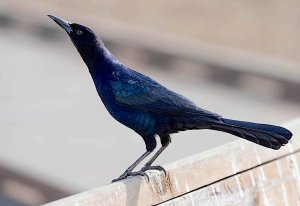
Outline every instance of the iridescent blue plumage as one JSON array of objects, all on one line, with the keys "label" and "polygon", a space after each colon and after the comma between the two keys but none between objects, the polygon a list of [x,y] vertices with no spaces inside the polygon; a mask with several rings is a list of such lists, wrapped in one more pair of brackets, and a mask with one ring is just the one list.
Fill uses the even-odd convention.
[{"label": "iridescent blue plumage", "polygon": [[[104,45],[102,41],[95,35],[93,31],[84,26],[77,24],[72,24],[54,16],[49,16],[56,22],[66,30],[71,39],[87,66],[95,84],[98,93],[105,106],[111,115],[118,121],[137,132],[142,137],[145,142],[147,151],[122,174],[117,180],[123,179],[130,175],[145,175],[144,171],[151,169],[155,169],[164,170],[159,166],[150,166],[153,162],[168,145],[170,142],[170,134],[181,131],[195,129],[211,129],[229,133],[269,148],[278,149],[289,141],[292,136],[291,132],[283,127],[226,119],[216,114],[200,108],[191,101],[181,95],[170,90],[148,77],[129,68],[120,63],[109,51]],[[155,134],[160,136],[162,147],[145,165],[140,172],[134,173],[132,171],[139,163],[155,149],[156,145]]]}]

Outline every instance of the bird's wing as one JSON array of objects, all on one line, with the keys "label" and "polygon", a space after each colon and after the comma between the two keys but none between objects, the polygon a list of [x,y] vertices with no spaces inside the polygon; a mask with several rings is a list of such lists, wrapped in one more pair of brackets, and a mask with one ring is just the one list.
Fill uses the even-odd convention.
[{"label": "bird's wing", "polygon": [[113,93],[117,104],[124,106],[133,108],[142,111],[146,112],[159,114],[164,115],[185,115],[194,114],[208,116],[215,118],[219,118],[219,115],[210,112],[202,109],[186,98],[174,92],[169,90],[153,80],[143,75],[139,74],[139,76],[134,75],[129,78],[119,79],[115,81],[110,81],[112,88]]}]

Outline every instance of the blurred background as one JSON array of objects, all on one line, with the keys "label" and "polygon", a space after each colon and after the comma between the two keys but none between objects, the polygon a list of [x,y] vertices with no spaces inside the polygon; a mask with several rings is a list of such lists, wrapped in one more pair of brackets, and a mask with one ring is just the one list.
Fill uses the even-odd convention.
[{"label": "blurred background", "polygon": [[[122,173],[145,149],[142,138],[112,118],[101,103],[87,69],[65,32],[45,15],[49,14],[56,15],[69,21],[83,24],[93,29],[103,40],[112,53],[126,65],[153,78],[177,92],[185,95],[201,107],[213,111],[229,118],[274,124],[281,124],[294,118],[300,116],[300,9],[300,1],[259,0],[231,1],[192,0],[182,1],[167,0],[141,1],[117,0],[112,1],[46,0],[42,1],[34,0],[0,0],[0,57],[1,61],[0,74],[0,205],[11,206],[24,206],[37,205],[107,184]],[[189,131],[173,135],[172,143],[156,162],[163,165],[234,140],[233,136],[212,131]]]}]

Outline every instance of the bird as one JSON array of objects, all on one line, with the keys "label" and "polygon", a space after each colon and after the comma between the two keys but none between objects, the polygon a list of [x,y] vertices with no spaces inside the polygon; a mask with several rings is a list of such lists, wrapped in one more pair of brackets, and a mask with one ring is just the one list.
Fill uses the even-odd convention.
[{"label": "bird", "polygon": [[[117,178],[113,180],[113,182],[125,179],[130,176],[145,176],[149,178],[145,172],[148,170],[156,170],[165,171],[163,167],[151,165],[166,148],[167,148],[171,141],[171,134],[186,130],[205,129],[215,130],[229,133],[262,146],[276,150],[288,143],[293,134],[287,129],[279,126],[227,119],[218,114],[206,110],[199,107],[189,99],[177,93],[172,91],[151,78],[128,67],[121,63],[106,47],[103,42],[92,30],[87,27],[77,23],[72,23],[58,17],[52,15],[48,15],[51,19],[64,29],[70,38],[86,65],[92,78],[99,96],[111,116],[124,125],[133,130],[143,138],[147,150]],[[156,136],[160,137],[161,147],[138,172],[132,171],[149,155],[153,152],[157,145]]]}]

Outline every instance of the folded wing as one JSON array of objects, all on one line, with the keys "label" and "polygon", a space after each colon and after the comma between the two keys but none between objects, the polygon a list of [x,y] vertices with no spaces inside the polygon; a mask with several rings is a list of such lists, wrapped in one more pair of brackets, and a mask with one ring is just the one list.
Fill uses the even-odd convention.
[{"label": "folded wing", "polygon": [[112,87],[114,96],[117,104],[123,106],[133,108],[145,112],[163,115],[175,116],[182,115],[200,115],[212,117],[218,119],[221,117],[214,113],[204,110],[200,108],[191,101],[181,95],[169,90],[153,80],[139,73],[135,72],[133,76],[131,73],[129,77],[122,80],[118,79],[117,81],[112,80],[110,83]]}]

